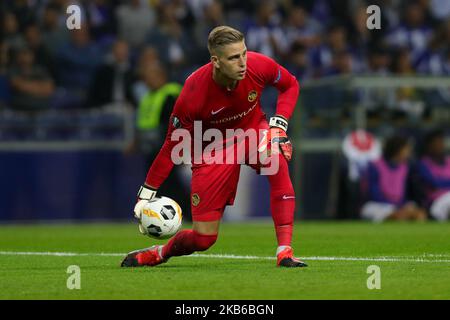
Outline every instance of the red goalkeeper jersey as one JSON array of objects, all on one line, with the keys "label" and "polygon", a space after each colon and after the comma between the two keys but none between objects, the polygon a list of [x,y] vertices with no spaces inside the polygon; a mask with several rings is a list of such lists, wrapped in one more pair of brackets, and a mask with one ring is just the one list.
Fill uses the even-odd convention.
[{"label": "red goalkeeper jersey", "polygon": [[277,102],[276,113],[289,119],[295,107],[299,92],[299,84],[295,77],[271,58],[255,52],[247,52],[247,69],[245,78],[239,81],[234,89],[230,90],[216,83],[213,79],[213,64],[209,63],[201,67],[190,75],[186,80],[182,90],[175,104],[170,120],[169,127],[164,144],[147,173],[146,184],[158,189],[168,176],[174,165],[171,159],[172,148],[180,141],[172,141],[172,134],[177,127],[187,129],[193,135],[194,121],[201,121],[203,131],[211,128],[215,128],[225,132],[226,129],[243,129],[256,128],[261,120],[265,115],[261,108],[260,99],[263,89],[269,85],[278,89],[279,93]]}]

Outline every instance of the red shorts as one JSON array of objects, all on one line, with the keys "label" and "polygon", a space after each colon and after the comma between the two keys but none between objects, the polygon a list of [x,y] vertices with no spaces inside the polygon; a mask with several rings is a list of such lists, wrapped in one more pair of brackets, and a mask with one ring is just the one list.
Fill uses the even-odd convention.
[{"label": "red shorts", "polygon": [[[191,208],[193,221],[211,221],[220,220],[227,205],[232,205],[235,198],[238,184],[241,164],[237,163],[229,164],[209,164],[193,165],[192,170],[191,195]],[[260,163],[248,163],[248,157],[252,152],[256,153],[257,150],[246,150],[246,164],[259,171]],[[268,129],[268,122],[264,119],[255,130],[259,133],[261,129]],[[258,141],[262,140],[260,134],[258,134]]]}]

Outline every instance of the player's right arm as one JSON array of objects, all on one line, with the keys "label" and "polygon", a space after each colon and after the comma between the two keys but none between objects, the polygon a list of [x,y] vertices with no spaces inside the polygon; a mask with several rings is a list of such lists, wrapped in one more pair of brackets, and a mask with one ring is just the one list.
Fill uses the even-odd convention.
[{"label": "player's right arm", "polygon": [[179,142],[171,138],[176,129],[182,128],[188,130],[192,135],[193,127],[193,118],[191,109],[189,103],[193,102],[188,99],[188,93],[190,91],[190,86],[186,83],[177,99],[172,113],[170,117],[166,137],[163,145],[148,171],[144,185],[141,186],[138,193],[138,201],[134,211],[137,216],[146,201],[150,201],[155,198],[157,190],[167,178],[173,168],[174,164],[171,157],[173,147]]}]

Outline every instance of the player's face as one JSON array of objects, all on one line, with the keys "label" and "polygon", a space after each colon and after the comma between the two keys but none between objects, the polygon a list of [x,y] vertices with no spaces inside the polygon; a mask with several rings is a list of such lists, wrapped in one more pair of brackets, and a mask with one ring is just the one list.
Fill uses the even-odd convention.
[{"label": "player's face", "polygon": [[245,78],[247,63],[247,49],[244,41],[240,42],[229,44],[225,46],[219,51],[218,50],[217,55],[212,57],[212,60],[216,69],[218,69],[225,76],[230,79],[235,80],[241,80]]}]

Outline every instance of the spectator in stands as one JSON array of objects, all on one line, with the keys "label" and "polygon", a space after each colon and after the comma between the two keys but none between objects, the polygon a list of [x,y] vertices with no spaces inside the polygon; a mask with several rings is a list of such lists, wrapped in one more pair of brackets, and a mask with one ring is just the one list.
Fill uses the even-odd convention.
[{"label": "spectator in stands", "polygon": [[58,76],[59,84],[67,90],[67,94],[61,103],[63,107],[71,106],[72,107],[82,107],[86,101],[89,88],[90,88],[92,79],[96,69],[102,61],[103,57],[95,42],[91,41],[88,26],[84,23],[80,29],[75,29],[70,32],[70,41],[66,43],[59,49],[56,57],[58,64]]},{"label": "spectator in stands", "polygon": [[383,45],[382,41],[385,31],[389,30],[387,18],[384,16],[388,13],[384,6],[381,12],[381,29],[375,29],[371,30],[367,28],[367,23],[368,15],[366,11],[368,6],[363,4],[356,7],[351,17],[349,28],[349,40],[359,59],[363,59],[375,48],[379,48]]},{"label": "spectator in stands", "polygon": [[195,18],[190,6],[188,5],[186,0],[169,0],[168,3],[162,4],[165,6],[169,6],[171,11],[173,12],[178,22],[187,33],[192,34],[195,23]]},{"label": "spectator in stands", "polygon": [[195,26],[194,34],[196,42],[196,46],[198,50],[202,57],[201,59],[204,61],[209,61],[209,53],[205,45],[207,41],[209,33],[212,29],[220,25],[227,25],[227,23],[223,11],[223,5],[217,0],[212,0],[208,3],[205,3],[203,7],[203,18],[198,20]]},{"label": "spectator in stands", "polygon": [[116,13],[118,25],[118,34],[119,38],[127,40],[132,49],[139,49],[145,42],[146,36],[154,27],[156,23],[156,16],[154,10],[154,8],[149,5],[149,1],[131,0],[122,4],[116,9]]},{"label": "spectator in stands", "polygon": [[[417,68],[417,72],[423,75],[450,76],[450,20],[438,26],[429,45],[428,50],[423,54],[419,60]],[[431,91],[427,91],[426,101],[430,107],[440,107],[450,104],[450,89],[448,88],[439,87]]]},{"label": "spectator in stands", "polygon": [[117,32],[117,25],[116,16],[113,5],[110,0],[94,0],[88,2],[85,7],[88,20],[91,27],[92,36],[99,42],[103,42],[110,43],[114,37]]},{"label": "spectator in stands", "polygon": [[[443,52],[441,60],[441,66],[440,71],[438,74],[440,75],[449,77],[450,75],[450,45],[449,48],[444,52]],[[444,104],[449,105],[450,103],[450,89],[445,89],[443,87],[440,91],[441,96],[445,102]]]},{"label": "spectator in stands", "polygon": [[426,50],[432,35],[432,28],[425,22],[425,13],[420,4],[416,1],[411,1],[407,3],[405,11],[404,18],[400,24],[387,34],[386,39],[387,43],[392,47],[397,48],[407,48],[410,52],[412,64],[415,66],[420,57]]},{"label": "spectator in stands", "polygon": [[[395,100],[395,90],[390,88],[371,88],[367,90],[359,90],[359,92],[362,104],[365,105],[369,112],[368,113],[369,117],[378,117],[381,113],[394,104]],[[380,45],[377,45],[368,50],[367,64],[365,68],[365,73],[376,76],[385,77],[389,77],[391,74],[390,68],[391,64],[391,57],[387,49]]]},{"label": "spectator in stands", "polygon": [[95,73],[89,96],[90,106],[100,106],[112,103],[122,103],[126,102],[133,103],[132,90],[133,73],[130,67],[129,56],[129,48],[128,43],[122,40],[117,40],[114,44],[112,50],[112,56],[110,60],[98,68]]},{"label": "spectator in stands", "polygon": [[[356,73],[357,71],[353,57],[349,50],[343,50],[341,51],[334,51],[332,54],[332,63],[328,67],[323,69],[322,76],[348,76],[352,73]],[[337,86],[330,86],[326,88],[327,94],[327,100],[330,100],[326,104],[330,110],[339,108],[341,103],[347,99],[348,99],[348,94],[344,88]]]},{"label": "spectator in stands", "polygon": [[288,2],[290,2],[295,6],[302,6],[305,10],[309,12],[311,17],[317,21],[322,21],[322,23],[325,27],[329,26],[327,24],[334,18],[340,19],[341,13],[343,11],[348,11],[348,3],[342,4],[342,2],[338,4],[332,4],[336,1],[324,0],[292,0]]},{"label": "spectator in stands", "polygon": [[433,18],[438,21],[444,21],[449,19],[450,17],[450,1],[446,0],[429,0],[430,12]]},{"label": "spectator in stands", "polygon": [[352,55],[348,50],[343,50],[341,51],[334,52],[332,58],[332,62],[330,66],[324,70],[323,74],[324,76],[343,75],[348,75],[353,72],[356,73],[356,69]]},{"label": "spectator in stands", "polygon": [[43,67],[35,64],[33,51],[27,47],[23,47],[18,52],[16,58],[17,60],[15,66],[10,73],[10,82],[12,90],[12,99],[11,103],[13,108],[19,110],[37,111],[49,108],[51,100],[51,98],[55,88],[54,83],[47,70]]},{"label": "spectator in stands", "polygon": [[364,181],[365,185],[363,193],[366,194],[366,201],[361,210],[361,216],[366,219],[378,222],[386,220],[426,220],[426,214],[424,210],[420,208],[415,204],[409,201],[408,189],[409,173],[409,160],[412,149],[411,144],[407,138],[395,135],[388,138],[385,143],[383,149],[383,155],[381,159],[370,163]]},{"label": "spectator in stands", "polygon": [[276,5],[270,1],[264,1],[258,5],[255,20],[250,20],[246,32],[246,43],[249,50],[257,51],[270,57],[276,58],[280,58],[284,56],[288,48],[288,44],[282,29],[279,26],[278,16],[276,10]]},{"label": "spectator in stands", "polygon": [[36,4],[30,4],[28,0],[16,0],[12,1],[5,1],[6,10],[12,13],[17,19],[18,27],[21,32],[24,30],[25,26],[35,21],[35,14],[34,9],[36,8]]},{"label": "spectator in stands", "polygon": [[9,60],[8,49],[6,43],[0,40],[0,108],[4,106],[8,105],[10,97],[10,90],[8,80],[7,69],[8,71],[8,58]]},{"label": "spectator in stands", "polygon": [[286,68],[300,81],[310,78],[311,76],[310,64],[308,60],[307,49],[301,42],[294,42],[291,46],[289,53],[288,60],[286,64]]},{"label": "spectator in stands", "polygon": [[322,28],[319,23],[309,16],[308,12],[301,7],[297,6],[293,6],[290,10],[288,14],[287,21],[287,25],[283,28],[286,38],[287,44],[290,48],[294,42],[299,43],[308,48],[313,47],[318,45],[320,40],[320,33],[322,32]]},{"label": "spectator in stands", "polygon": [[[440,72],[438,72],[438,74],[447,75],[447,76],[450,75],[450,45],[448,45],[446,49],[442,51],[442,57],[441,59],[442,63]],[[450,44],[450,22],[447,24],[448,28],[448,38],[447,38]]]},{"label": "spectator in stands", "polygon": [[386,30],[387,31],[393,30],[395,28],[400,24],[400,13],[402,13],[401,2],[397,0],[378,0],[378,5],[382,8],[381,12],[382,18],[382,31]]},{"label": "spectator in stands", "polygon": [[164,64],[170,67],[169,71],[170,78],[182,83],[187,76],[195,67],[194,65],[196,56],[195,51],[195,45],[178,20],[174,10],[176,8],[170,3],[161,8],[159,17],[158,18],[158,27],[153,29],[150,33],[147,39],[147,44],[153,46],[158,50],[158,54]]},{"label": "spectator in stands", "polygon": [[[143,73],[145,83],[148,87],[148,91],[139,102],[137,113],[137,126],[139,135],[141,138],[141,147],[146,153],[155,155],[157,154],[164,139],[173,105],[181,90],[181,85],[174,82],[168,82],[168,78],[167,73],[162,64],[158,63],[154,63],[145,66]],[[152,138],[146,138],[150,136]]]},{"label": "spectator in stands", "polygon": [[17,48],[22,47],[25,43],[22,34],[20,33],[19,26],[16,16],[11,12],[7,12],[3,14],[4,18],[2,22],[2,29],[3,37],[4,41],[12,51]]},{"label": "spectator in stands", "polygon": [[376,45],[378,46],[371,47],[367,55],[367,61],[366,72],[372,75],[376,75],[385,76],[390,74],[391,57],[388,51],[385,47],[381,45]]},{"label": "spectator in stands", "polygon": [[135,70],[135,75],[137,79],[133,85],[132,92],[133,90],[133,97],[135,101],[139,102],[143,97],[149,90],[149,89],[145,82],[145,71],[147,66],[161,63],[159,58],[158,51],[154,47],[148,46],[142,50],[137,63]]},{"label": "spectator in stands", "polygon": [[[413,87],[401,87],[396,90],[395,96],[395,100],[392,107],[395,112],[402,113],[411,117],[418,117],[422,115],[425,111],[425,106],[423,101],[420,96],[419,92]],[[401,76],[411,76],[415,74],[415,71],[412,65],[410,50],[404,48],[396,52],[393,62],[392,70],[394,74]]]},{"label": "spectator in stands", "polygon": [[424,140],[424,153],[418,164],[418,173],[420,177],[421,184],[424,188],[426,199],[426,205],[430,208],[429,211],[433,218],[440,221],[447,220],[450,218],[450,156],[446,155],[445,150],[445,136],[443,130],[433,130],[427,134]]},{"label": "spectator in stands", "polygon": [[352,44],[356,46],[358,50],[364,52],[364,53],[370,42],[373,31],[367,28],[367,11],[366,13],[367,8],[366,6],[362,6],[357,8],[353,14],[351,23],[353,34],[351,34],[351,38]]},{"label": "spectator in stands", "polygon": [[63,14],[58,6],[53,4],[48,4],[44,9],[41,25],[43,42],[46,47],[53,56],[57,53],[57,51],[62,45],[68,41],[69,37],[69,32],[67,28],[61,23],[63,16]]},{"label": "spectator in stands", "polygon": [[226,1],[222,1],[227,12],[231,12],[235,13],[238,11],[243,13],[247,16],[253,14],[254,14],[255,5],[255,1],[254,0],[250,1],[234,0],[224,0]]},{"label": "spectator in stands", "polygon": [[24,34],[27,46],[32,50],[34,55],[36,64],[44,67],[51,73],[52,77],[56,77],[56,71],[54,68],[54,63],[53,58],[48,50],[42,41],[42,36],[40,28],[37,24],[30,24],[25,27]]},{"label": "spectator in stands", "polygon": [[427,50],[421,57],[418,63],[418,72],[425,74],[441,75],[446,75],[450,74],[450,69],[446,69],[445,66],[447,58],[446,56],[448,51],[450,51],[450,19],[446,22],[441,24],[436,30],[431,41]]},{"label": "spectator in stands", "polygon": [[316,47],[311,49],[310,54],[310,58],[312,65],[314,69],[315,76],[322,76],[326,74],[334,74],[329,69],[333,67],[333,63],[337,63],[333,59],[336,53],[341,53],[346,52],[351,55],[351,60],[353,60],[351,49],[348,44],[347,37],[347,32],[344,26],[338,25],[333,25],[328,28],[328,32],[326,34],[326,42]]},{"label": "spectator in stands", "polygon": [[[436,19],[432,11],[431,12],[432,6],[431,1],[429,0],[415,0],[416,2],[423,12],[424,16],[424,22],[431,27],[435,26],[438,22],[438,19]],[[445,10],[445,5],[443,5],[443,9]]]}]

